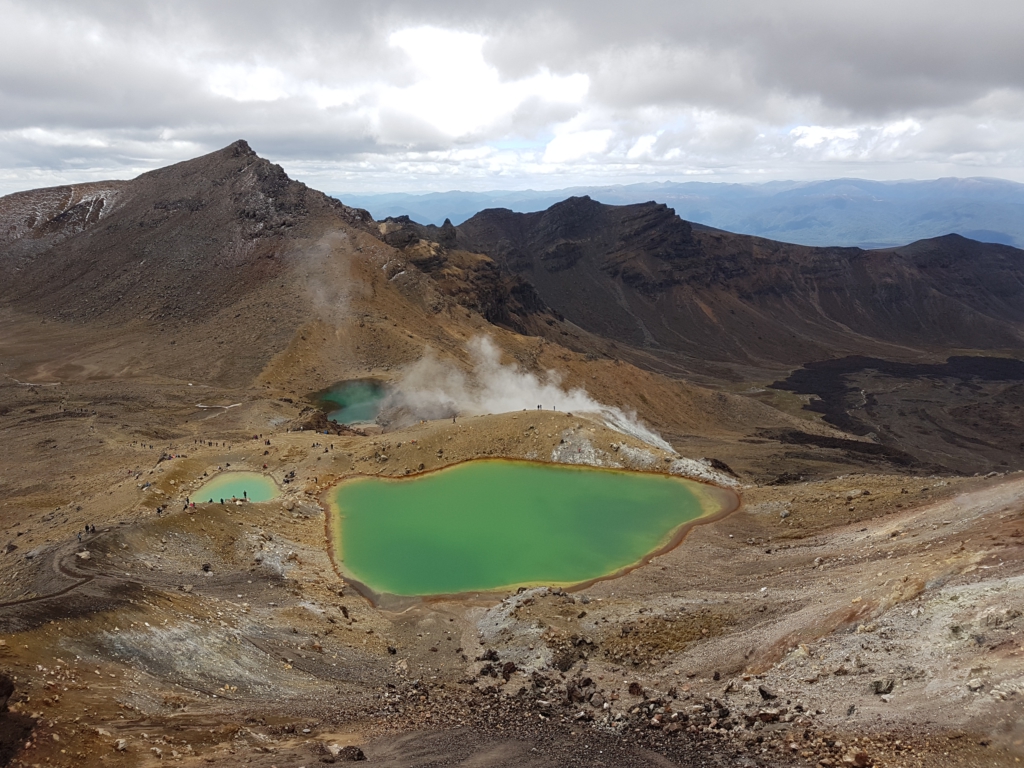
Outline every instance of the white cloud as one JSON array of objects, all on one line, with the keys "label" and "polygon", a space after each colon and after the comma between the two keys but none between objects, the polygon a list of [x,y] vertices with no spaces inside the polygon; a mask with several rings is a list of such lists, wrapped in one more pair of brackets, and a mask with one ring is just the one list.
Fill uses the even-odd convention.
[{"label": "white cloud", "polygon": [[857,4],[748,0],[716,5],[639,0],[627,6],[594,0],[505,4],[388,0],[369,5],[303,0],[295,7],[257,0],[97,3],[85,4],[62,0],[0,0],[0,192],[58,181],[128,176],[245,138],[261,153],[318,187],[333,191],[532,186],[627,182],[708,174],[720,179],[833,177],[858,174],[878,178],[989,174],[1024,180],[1024,70],[1019,65],[1019,32],[1024,24],[1024,4],[1007,0],[975,0],[969,10],[952,0],[864,0]]},{"label": "white cloud", "polygon": [[557,136],[548,143],[543,158],[544,163],[564,163],[574,161],[588,156],[605,152],[614,134],[610,129],[597,130],[577,131]]},{"label": "white cloud", "polygon": [[816,148],[826,143],[831,146],[848,145],[860,138],[857,129],[820,126],[813,126],[799,126],[792,129],[789,134],[795,138],[794,146],[805,148]]},{"label": "white cloud", "polygon": [[219,64],[213,68],[207,77],[208,86],[214,94],[241,102],[252,101],[275,101],[288,96],[287,80],[284,74],[275,68],[265,65],[247,66],[243,64]]},{"label": "white cloud", "polygon": [[380,96],[381,108],[422,120],[451,138],[459,138],[478,132],[507,118],[527,99],[574,104],[580,104],[588,91],[588,76],[576,73],[559,77],[544,69],[531,76],[503,82],[497,69],[485,61],[482,51],[486,39],[483,35],[428,27],[420,27],[397,31],[388,38],[391,44],[401,49],[409,58],[414,70],[414,82],[408,86],[385,88]]},{"label": "white cloud", "polygon": [[658,136],[648,134],[640,137],[636,141],[627,153],[628,159],[639,159],[651,155]]},{"label": "white cloud", "polygon": [[40,128],[29,128],[19,131],[12,132],[5,138],[12,139],[16,137],[42,146],[53,147],[105,148],[110,145],[103,137],[83,132],[70,132]]},{"label": "white cloud", "polygon": [[915,135],[921,132],[922,128],[920,123],[916,120],[912,118],[907,118],[884,126],[883,130],[883,134],[888,137],[898,137],[902,136]]}]

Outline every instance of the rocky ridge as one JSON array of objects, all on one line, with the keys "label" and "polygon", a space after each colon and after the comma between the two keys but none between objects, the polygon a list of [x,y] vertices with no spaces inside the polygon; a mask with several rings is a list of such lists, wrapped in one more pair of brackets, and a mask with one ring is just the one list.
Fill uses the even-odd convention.
[{"label": "rocky ridge", "polygon": [[600,336],[703,372],[708,361],[749,367],[799,364],[841,353],[907,357],[907,347],[922,351],[955,347],[983,349],[1020,348],[1024,281],[1024,252],[1008,246],[980,243],[955,235],[922,241],[904,247],[870,251],[854,248],[811,248],[708,229],[679,219],[671,208],[654,203],[610,207],[584,197],[569,199],[538,213],[520,214],[500,209],[483,211],[456,228],[458,247],[489,255],[505,269],[530,281],[547,304],[577,325]]}]

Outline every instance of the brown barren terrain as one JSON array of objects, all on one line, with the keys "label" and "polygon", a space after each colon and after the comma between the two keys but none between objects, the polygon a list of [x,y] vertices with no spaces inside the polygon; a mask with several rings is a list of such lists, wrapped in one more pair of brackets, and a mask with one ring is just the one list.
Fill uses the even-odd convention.
[{"label": "brown barren terrain", "polygon": [[[0,562],[0,669],[14,686],[0,724],[0,765],[219,766],[313,766],[363,757],[379,766],[1010,766],[1024,758],[1024,481],[1010,448],[978,450],[971,468],[957,471],[930,441],[891,442],[818,419],[807,395],[773,389],[763,359],[718,380],[704,367],[693,381],[666,373],[681,357],[579,325],[520,274],[502,270],[487,256],[419,236],[403,240],[360,213],[293,182],[241,142],[213,155],[108,187],[43,191],[0,199],[0,300],[0,508],[5,534]],[[479,457],[497,456],[681,473],[731,487],[743,502],[735,513],[691,529],[683,542],[624,575],[574,590],[548,589],[374,605],[345,582],[331,562],[323,494],[353,473],[404,476]],[[583,388],[595,401],[633,413],[672,444],[673,453],[616,430],[596,413],[528,409],[401,421],[324,435],[301,427],[323,423],[306,398],[335,381],[373,376],[400,390],[424,355],[471,379],[476,364],[466,344],[483,334],[492,340],[506,369],[540,377],[556,371],[562,389]],[[268,503],[185,504],[206,478],[229,468],[266,472],[284,491]],[[1019,386],[986,390],[978,405],[1013,414]],[[995,322],[1012,356],[1013,317],[1001,316]],[[907,410],[886,378],[885,413]],[[785,375],[815,358],[773,363]],[[927,406],[947,415],[945,393]],[[964,349],[959,336],[945,343],[950,354]],[[875,353],[897,343],[880,335]]]}]

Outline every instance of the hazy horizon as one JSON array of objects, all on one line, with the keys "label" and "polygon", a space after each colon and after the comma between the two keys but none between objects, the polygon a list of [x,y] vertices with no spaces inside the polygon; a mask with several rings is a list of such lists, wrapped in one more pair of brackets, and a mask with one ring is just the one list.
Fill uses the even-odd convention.
[{"label": "hazy horizon", "polygon": [[805,245],[830,246],[889,247],[953,233],[981,241],[1024,247],[1024,185],[1011,181],[978,177],[962,179],[948,177],[935,180],[876,181],[852,178],[803,182],[779,181],[756,184],[738,184],[695,181],[571,187],[549,190],[515,190],[430,192],[421,194],[393,192],[382,194],[333,193],[347,204],[367,209],[376,220],[407,215],[417,223],[439,225],[449,218],[456,227],[485,208],[506,208],[519,213],[542,211],[570,196],[588,195],[599,202],[616,205],[656,202],[670,206],[682,219],[727,231]]},{"label": "hazy horizon", "polygon": [[784,178],[759,180],[727,181],[701,178],[671,179],[655,179],[631,182],[610,182],[606,184],[560,184],[548,186],[469,189],[470,188],[414,189],[399,191],[361,191],[357,189],[341,190],[321,190],[333,196],[345,194],[367,197],[382,197],[390,195],[421,196],[462,193],[471,194],[512,194],[530,192],[558,192],[580,188],[603,187],[616,187],[696,184],[735,185],[753,187],[761,187],[769,185],[784,185],[803,186],[823,183],[848,181],[855,182],[866,182],[890,185],[907,184],[924,184],[943,181],[992,181],[1024,186],[1024,182],[993,176],[945,176],[930,178],[875,179],[851,176],[840,176],[825,178],[803,179]]}]

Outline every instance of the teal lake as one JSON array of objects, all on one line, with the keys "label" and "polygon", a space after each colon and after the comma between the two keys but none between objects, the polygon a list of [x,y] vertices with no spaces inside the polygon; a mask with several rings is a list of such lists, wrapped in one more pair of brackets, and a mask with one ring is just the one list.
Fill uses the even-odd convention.
[{"label": "teal lake", "polygon": [[226,501],[233,498],[247,498],[252,502],[259,502],[272,500],[278,496],[280,492],[278,487],[271,477],[254,472],[226,472],[217,475],[198,490],[191,493],[191,498],[197,503],[219,502],[222,498]]},{"label": "teal lake", "polygon": [[313,396],[318,405],[327,413],[327,418],[341,424],[352,425],[373,422],[379,413],[383,401],[387,394],[387,390],[381,382],[374,380],[354,380],[339,383]]},{"label": "teal lake", "polygon": [[670,544],[682,525],[726,508],[731,502],[718,490],[692,481],[664,475],[501,460],[477,460],[409,479],[355,478],[342,482],[332,493],[331,525],[335,558],[344,572],[376,592],[402,596],[420,596],[492,590],[532,584],[571,585],[613,574],[641,562],[648,555]]}]

